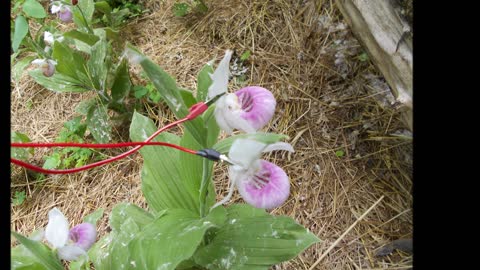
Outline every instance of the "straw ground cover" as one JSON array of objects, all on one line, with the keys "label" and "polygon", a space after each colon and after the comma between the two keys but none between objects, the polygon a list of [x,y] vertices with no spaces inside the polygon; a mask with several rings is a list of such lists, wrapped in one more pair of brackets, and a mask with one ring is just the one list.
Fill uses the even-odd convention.
[{"label": "straw ground cover", "polygon": [[[392,98],[387,86],[349,30],[332,1],[206,1],[210,9],[206,15],[191,14],[183,18],[176,18],[170,11],[174,1],[150,0],[146,5],[151,12],[131,22],[121,31],[123,38],[136,46],[176,78],[180,86],[195,89],[195,76],[204,64],[212,59],[219,59],[226,49],[235,49],[238,57],[248,49],[252,53],[243,66],[238,66],[230,86],[232,91],[244,85],[259,85],[272,91],[278,102],[275,117],[268,126],[269,131],[287,134],[296,151],[292,154],[273,154],[268,157],[287,171],[291,181],[291,195],[283,206],[272,211],[276,215],[289,215],[324,241],[312,246],[295,259],[275,267],[273,269],[409,269],[412,264],[412,255],[397,250],[385,257],[374,256],[377,249],[393,240],[412,237],[412,145],[405,128],[401,122],[399,109],[391,105]],[[140,188],[140,172],[142,161],[141,155],[133,155],[121,161],[84,172],[65,176],[47,176],[38,183],[30,172],[12,166],[11,195],[16,191],[25,191],[28,197],[23,204],[11,207],[11,229],[26,235],[47,224],[47,212],[54,206],[60,207],[72,224],[78,224],[84,216],[102,206],[108,214],[116,203],[127,201],[146,207]],[[34,141],[49,142],[54,141],[64,122],[75,116],[74,106],[93,94],[57,94],[44,89],[25,74],[18,83],[12,83],[12,129],[26,134]],[[145,103],[147,114],[160,126],[172,120],[173,116],[162,106]],[[226,195],[228,182],[226,167],[217,163],[215,177],[218,201]],[[120,141],[128,139],[128,126],[116,128],[114,140]],[[100,221],[98,237],[109,231],[107,214]],[[42,165],[41,157],[50,151],[40,148],[30,161]],[[108,156],[116,155],[120,150],[101,151]],[[143,82],[136,69],[137,76],[132,77],[137,84]],[[236,192],[231,203],[242,201]]]}]

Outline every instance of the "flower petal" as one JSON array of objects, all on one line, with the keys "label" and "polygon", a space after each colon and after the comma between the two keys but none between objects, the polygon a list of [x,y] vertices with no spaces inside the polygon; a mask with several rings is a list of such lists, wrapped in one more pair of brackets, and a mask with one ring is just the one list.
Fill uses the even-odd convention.
[{"label": "flower petal", "polygon": [[281,168],[274,164],[264,160],[257,160],[258,170],[254,175],[246,173],[240,176],[238,180],[236,180],[237,187],[243,199],[248,203],[258,208],[271,209],[279,206],[283,204],[289,196],[290,186],[289,178]]},{"label": "flower petal", "polygon": [[53,34],[47,31],[45,31],[44,34],[44,42],[49,45],[52,45],[54,41],[54,39]]},{"label": "flower petal", "polygon": [[234,94],[229,94],[222,97],[217,101],[215,109],[215,115],[217,123],[221,129],[226,131],[230,135],[233,131],[233,129],[237,129],[243,131],[247,133],[252,133],[256,132],[255,128],[246,120],[242,116],[243,112],[239,103],[238,102],[238,97]]},{"label": "flower petal", "polygon": [[54,14],[60,11],[60,9],[62,6],[62,4],[57,3],[53,3],[51,9],[51,13]]},{"label": "flower petal", "polygon": [[60,10],[58,15],[61,21],[67,23],[72,21],[73,15],[69,7],[64,5],[65,6],[62,6]]},{"label": "flower petal", "polygon": [[265,148],[266,144],[257,141],[246,139],[238,139],[233,142],[229,151],[229,158],[235,163],[240,166],[245,170],[248,170],[256,160],[258,160],[260,156],[263,149]]},{"label": "flower petal", "polygon": [[56,62],[52,60],[46,60],[40,67],[44,76],[49,77],[53,76],[53,75],[55,72],[55,68]]},{"label": "flower petal", "polygon": [[229,69],[229,65],[230,61],[233,51],[227,50],[223,58],[216,69],[213,74],[209,74],[212,80],[212,84],[210,86],[208,90],[208,100],[219,94],[226,92],[228,89]]},{"label": "flower petal", "polygon": [[228,193],[222,200],[218,202],[210,208],[212,209],[229,201],[231,198],[233,194],[234,189],[236,180],[239,177],[235,176],[238,175],[237,171],[234,169],[232,168],[237,166],[230,166],[229,172],[230,178],[229,192]]},{"label": "flower petal", "polygon": [[46,227],[45,232],[45,237],[50,244],[57,248],[64,247],[67,242],[69,235],[68,223],[65,217],[59,209],[55,208],[50,210],[48,216],[49,214],[49,221]]},{"label": "flower petal", "polygon": [[70,230],[69,237],[74,243],[77,246],[81,248],[86,251],[93,245],[96,239],[96,230],[95,226],[90,223],[81,223]]},{"label": "flower petal", "polygon": [[226,131],[227,134],[231,134],[233,132],[233,128],[228,125],[227,121],[224,116],[223,112],[220,110],[215,109],[215,113],[214,111],[216,121],[218,125],[222,130]]},{"label": "flower petal", "polygon": [[241,89],[235,92],[235,95],[238,97],[242,112],[241,117],[246,120],[256,130],[263,128],[272,118],[274,114],[276,105],[276,101],[272,93],[268,90],[264,88],[257,86],[250,86]]},{"label": "flower petal", "polygon": [[[254,128],[248,121],[241,117],[241,111],[226,111],[223,115],[225,120],[229,126],[230,126],[237,129],[247,133],[255,133],[256,131]],[[230,133],[226,132],[231,135],[231,131]]]},{"label": "flower petal", "polygon": [[37,65],[39,66],[45,63],[47,61],[44,59],[36,59],[32,61],[31,64]]},{"label": "flower petal", "polygon": [[265,153],[277,150],[283,150],[291,152],[295,152],[291,144],[283,142],[278,142],[267,145],[263,150],[263,153]]},{"label": "flower petal", "polygon": [[80,247],[73,245],[67,245],[58,249],[58,254],[59,258],[65,260],[70,261],[77,260],[80,256],[84,255],[88,256],[85,250],[84,250]]}]

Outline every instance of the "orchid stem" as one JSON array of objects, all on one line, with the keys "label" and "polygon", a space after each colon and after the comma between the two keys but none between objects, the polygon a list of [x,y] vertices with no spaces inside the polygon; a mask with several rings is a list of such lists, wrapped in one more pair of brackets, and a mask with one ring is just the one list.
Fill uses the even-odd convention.
[{"label": "orchid stem", "polygon": [[86,27],[89,33],[90,34],[94,34],[93,30],[90,27],[87,20],[86,19],[84,14],[82,10],[79,5],[76,5],[76,6],[79,10],[81,14],[82,18],[84,21]]},{"label": "orchid stem", "polygon": [[200,213],[201,217],[207,216],[206,215],[206,200],[208,188],[210,178],[209,167],[209,160],[205,159],[203,159],[202,164],[203,165],[202,170],[202,179],[200,187]]}]

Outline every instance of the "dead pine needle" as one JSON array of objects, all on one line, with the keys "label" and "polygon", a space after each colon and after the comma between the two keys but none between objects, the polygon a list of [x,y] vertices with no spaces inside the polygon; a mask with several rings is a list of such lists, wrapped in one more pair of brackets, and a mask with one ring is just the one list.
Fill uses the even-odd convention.
[{"label": "dead pine needle", "polygon": [[382,196],[353,223],[333,244],[321,255],[309,269],[309,270],[313,270],[332,249],[336,247],[341,240],[356,226],[365,216],[367,216],[370,211],[374,209],[376,205],[377,205],[383,200],[384,196]]}]

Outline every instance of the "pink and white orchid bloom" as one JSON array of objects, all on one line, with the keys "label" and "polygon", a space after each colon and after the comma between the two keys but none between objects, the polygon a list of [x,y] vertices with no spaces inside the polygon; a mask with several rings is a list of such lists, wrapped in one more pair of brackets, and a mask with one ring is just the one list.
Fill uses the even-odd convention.
[{"label": "pink and white orchid bloom", "polygon": [[58,14],[58,18],[59,16],[60,20],[66,23],[71,22],[73,17],[73,15],[69,6],[67,5],[62,4],[60,1],[52,1],[51,12],[53,14],[59,13]]},{"label": "pink and white orchid bloom", "polygon": [[[272,119],[275,109],[276,101],[272,93],[267,89],[257,86],[250,86],[240,89],[234,93],[230,93],[223,96],[216,102],[215,114],[216,120],[220,128],[224,130],[230,135],[234,129],[241,130],[248,133],[253,133],[265,126]],[[209,88],[208,93],[208,98],[210,99],[219,94],[227,92],[228,88],[229,68],[229,63],[233,51],[227,50],[224,57],[212,75],[211,73],[212,84]]]},{"label": "pink and white orchid bloom", "polygon": [[42,71],[43,75],[47,77],[52,77],[55,72],[55,65],[57,65],[57,62],[53,60],[49,59],[36,59],[31,62],[31,63],[38,66]]},{"label": "pink and white orchid bloom", "polygon": [[289,179],[285,172],[281,168],[274,164],[265,160],[260,159],[261,154],[277,150],[285,150],[290,152],[294,152],[293,148],[290,144],[282,142],[273,143],[268,145],[260,142],[248,139],[237,139],[232,145],[228,155],[233,164],[229,167],[230,187],[228,195],[222,200],[213,206],[213,208],[226,202],[230,199],[233,193],[234,186],[237,186],[239,192],[244,200],[248,203],[258,208],[271,209],[279,206],[285,202],[289,195],[290,187]]},{"label": "pink and white orchid bloom", "polygon": [[96,228],[91,223],[82,223],[69,230],[68,222],[62,212],[57,207],[49,211],[49,221],[45,230],[45,238],[58,252],[60,259],[70,261],[78,259],[81,255],[87,255],[86,253],[96,240]]}]

